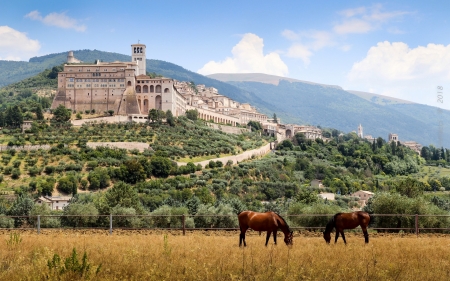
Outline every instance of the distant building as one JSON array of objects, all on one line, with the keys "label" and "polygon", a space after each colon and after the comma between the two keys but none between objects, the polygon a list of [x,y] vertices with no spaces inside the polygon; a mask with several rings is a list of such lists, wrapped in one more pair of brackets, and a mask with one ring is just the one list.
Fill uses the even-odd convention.
[{"label": "distant building", "polygon": [[333,193],[322,193],[318,194],[319,197],[323,199],[328,199],[326,200],[334,201],[335,199],[335,194]]},{"label": "distant building", "polygon": [[368,200],[374,196],[374,193],[369,191],[360,190],[350,195],[352,196],[361,198],[360,199],[360,201],[365,201],[366,204]]},{"label": "distant building", "polygon": [[404,141],[406,142],[401,142],[401,144],[405,146],[410,148],[410,149],[414,151],[420,155],[422,149],[422,145],[414,141]]},{"label": "distant building", "polygon": [[373,135],[366,135],[364,138],[370,142],[372,143],[372,142],[376,139],[371,136]]},{"label": "distant building", "polygon": [[33,121],[30,121],[26,120],[28,121],[23,121],[22,128],[22,132],[25,132],[27,130],[31,130]]},{"label": "distant building", "polygon": [[361,124],[358,126],[358,136],[359,138],[363,138],[363,128]]},{"label": "distant building", "polygon": [[318,138],[323,139],[322,133],[321,129],[314,126],[302,125],[297,125],[287,124],[286,126],[285,124],[286,132],[286,136],[287,138],[292,137],[296,134],[298,133],[302,133],[308,139],[314,140]]},{"label": "distant building", "polygon": [[396,142],[399,141],[398,135],[396,134],[390,133],[388,136],[388,142],[392,142],[392,141]]},{"label": "distant building", "polygon": [[35,200],[36,205],[37,204],[44,204],[48,205],[51,209],[52,210],[62,210],[67,206],[69,205],[69,202],[72,198],[72,196],[42,196]]}]

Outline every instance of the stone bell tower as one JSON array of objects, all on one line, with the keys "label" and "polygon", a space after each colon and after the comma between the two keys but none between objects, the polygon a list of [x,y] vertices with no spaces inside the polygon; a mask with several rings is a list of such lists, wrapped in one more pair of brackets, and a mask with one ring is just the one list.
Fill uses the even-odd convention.
[{"label": "stone bell tower", "polygon": [[146,73],[146,46],[145,44],[141,44],[137,43],[139,44],[132,44],[131,47],[131,53],[132,61],[138,63],[138,68],[136,71],[136,76],[143,75],[141,74],[145,75]]}]

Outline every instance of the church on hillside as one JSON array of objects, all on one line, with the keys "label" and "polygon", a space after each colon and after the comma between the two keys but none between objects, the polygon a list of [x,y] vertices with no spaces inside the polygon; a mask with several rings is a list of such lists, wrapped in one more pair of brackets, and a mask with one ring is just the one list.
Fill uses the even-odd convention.
[{"label": "church on hillside", "polygon": [[131,62],[103,62],[89,63],[81,62],[73,56],[73,52],[69,52],[67,62],[64,66],[64,70],[58,74],[58,89],[51,108],[55,108],[61,105],[78,112],[92,111],[101,112],[113,110],[114,114],[123,115],[139,114],[147,115],[150,109],[160,109],[164,111],[171,110],[174,116],[185,115],[187,101],[177,90],[173,79],[161,77],[157,78],[152,78],[146,75],[146,44],[131,44]]}]

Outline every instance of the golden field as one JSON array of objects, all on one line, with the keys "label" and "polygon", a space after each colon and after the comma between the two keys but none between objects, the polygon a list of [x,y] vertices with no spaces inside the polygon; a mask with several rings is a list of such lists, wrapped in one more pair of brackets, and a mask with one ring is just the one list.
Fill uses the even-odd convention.
[{"label": "golden field", "polygon": [[[0,231],[0,280],[198,280],[422,280],[450,280],[450,236],[438,235],[394,235],[370,234],[370,244],[365,245],[362,234],[347,233],[347,247],[340,238],[337,244],[327,245],[318,233],[308,234],[296,234],[293,248],[287,248],[279,234],[277,246],[272,245],[272,238],[268,247],[264,247],[265,235],[258,236],[255,232],[248,233],[246,241],[248,246],[244,249],[238,247],[239,236],[237,232],[190,232],[183,236],[179,232],[147,231],[115,231],[111,237],[107,231],[43,231],[40,236],[33,231]],[[74,248],[78,256],[70,261]],[[83,267],[82,260],[84,252],[87,256]]]}]

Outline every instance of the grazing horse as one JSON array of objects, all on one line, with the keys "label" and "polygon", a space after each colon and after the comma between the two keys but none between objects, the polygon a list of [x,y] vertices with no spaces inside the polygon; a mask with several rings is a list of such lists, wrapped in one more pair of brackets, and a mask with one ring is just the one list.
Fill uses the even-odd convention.
[{"label": "grazing horse", "polygon": [[238,214],[238,218],[240,229],[240,237],[239,246],[241,246],[243,241],[245,247],[246,246],[245,235],[246,231],[250,228],[261,233],[263,231],[267,231],[266,241],[265,246],[267,246],[271,233],[273,233],[274,242],[276,245],[277,232],[278,228],[282,230],[285,236],[284,241],[287,245],[293,245],[293,231],[290,230],[288,225],[284,219],[279,215],[277,213],[271,212],[260,213],[251,211],[243,211]]},{"label": "grazing horse", "polygon": [[361,225],[364,235],[365,239],[365,243],[369,243],[369,238],[367,230],[370,220],[370,216],[367,212],[357,211],[358,212],[347,213],[336,213],[333,217],[328,223],[324,232],[323,231],[323,236],[326,242],[330,244],[331,236],[330,234],[334,227],[335,229],[336,227],[335,243],[337,242],[340,232],[346,245],[346,241],[343,229],[353,229]]}]

